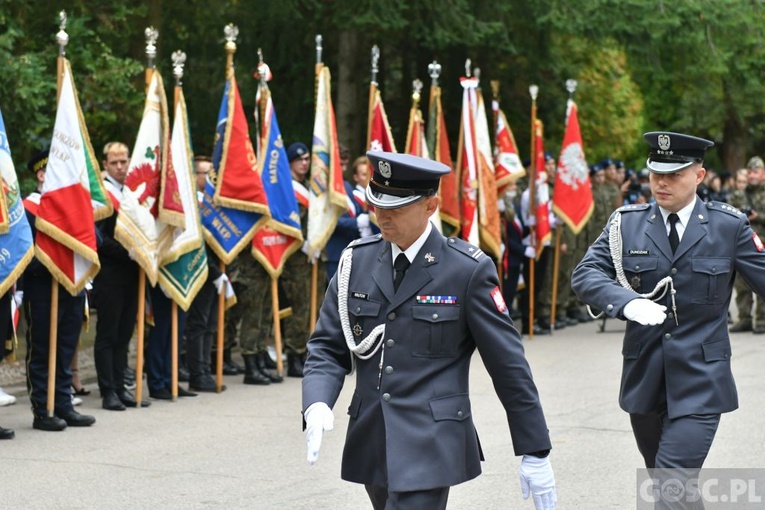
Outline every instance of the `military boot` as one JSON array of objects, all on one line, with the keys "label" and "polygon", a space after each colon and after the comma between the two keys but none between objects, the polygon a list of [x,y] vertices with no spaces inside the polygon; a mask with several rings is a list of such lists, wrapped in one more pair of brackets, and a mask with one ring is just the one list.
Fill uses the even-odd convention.
[{"label": "military boot", "polygon": [[263,352],[256,355],[256,364],[259,371],[263,374],[273,383],[279,383],[283,381],[283,377],[275,370],[267,368],[266,362],[266,358],[270,358],[267,353]]},{"label": "military boot", "polygon": [[304,359],[302,356],[295,354],[290,353],[288,356],[288,366],[287,375],[290,377],[296,377],[301,378],[303,377]]},{"label": "military boot", "polygon": [[243,355],[245,365],[244,384],[259,385],[269,385],[271,382],[268,377],[259,371],[257,366],[256,355],[253,354]]},{"label": "military boot", "polygon": [[752,323],[751,319],[744,319],[738,321],[730,327],[730,332],[747,332],[753,330]]}]

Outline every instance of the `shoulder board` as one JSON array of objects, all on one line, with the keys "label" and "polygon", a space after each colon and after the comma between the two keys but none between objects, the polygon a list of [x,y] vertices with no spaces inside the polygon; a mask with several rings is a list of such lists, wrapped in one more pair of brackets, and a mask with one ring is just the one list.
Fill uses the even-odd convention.
[{"label": "shoulder board", "polygon": [[745,218],[746,216],[739,209],[723,202],[711,201],[706,204],[707,210],[715,210],[720,211],[739,218]]},{"label": "shoulder board", "polygon": [[452,248],[477,261],[484,257],[485,253],[479,248],[459,238],[449,237],[447,240],[447,244]]},{"label": "shoulder board", "polygon": [[364,245],[373,243],[378,242],[383,239],[382,238],[380,233],[375,235],[361,238],[355,240],[348,244],[348,247],[353,247],[353,248]]},{"label": "shoulder board", "polygon": [[622,213],[626,212],[639,211],[647,210],[652,204],[647,203],[642,204],[630,204],[619,207],[616,211]]}]

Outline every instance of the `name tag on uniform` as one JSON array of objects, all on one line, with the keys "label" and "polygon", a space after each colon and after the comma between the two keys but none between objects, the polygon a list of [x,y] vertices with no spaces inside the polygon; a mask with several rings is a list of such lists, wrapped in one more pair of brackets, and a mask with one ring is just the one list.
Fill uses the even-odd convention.
[{"label": "name tag on uniform", "polygon": [[369,300],[369,295],[365,293],[357,292],[353,292],[351,293],[352,297],[361,299],[365,300]]},{"label": "name tag on uniform", "polygon": [[422,304],[457,304],[457,296],[439,295],[417,295],[416,298],[416,302]]},{"label": "name tag on uniform", "polygon": [[639,249],[630,249],[629,251],[629,255],[650,255],[649,250]]}]

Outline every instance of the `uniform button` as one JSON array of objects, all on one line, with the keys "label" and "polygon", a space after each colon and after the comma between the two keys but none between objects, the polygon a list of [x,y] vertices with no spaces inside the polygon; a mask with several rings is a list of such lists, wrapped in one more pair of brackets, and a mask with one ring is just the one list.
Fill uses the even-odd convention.
[{"label": "uniform button", "polygon": [[671,270],[671,274],[673,275],[677,273],[677,268],[672,268]]},{"label": "uniform button", "polygon": [[640,269],[640,266],[639,265],[635,265],[635,269],[636,271]]},{"label": "uniform button", "polygon": [[672,319],[674,315],[672,314],[674,313],[670,312],[668,314],[668,318],[671,319]]},{"label": "uniform button", "polygon": [[673,336],[669,333],[667,333],[664,335],[664,339],[666,340],[670,340],[672,337]]},{"label": "uniform button", "polygon": [[395,320],[396,316],[396,313],[394,312],[392,312],[388,314],[387,318],[392,321]]},{"label": "uniform button", "polygon": [[712,273],[716,273],[716,267],[713,267],[712,269]]},{"label": "uniform button", "polygon": [[724,358],[727,359],[728,359],[729,355],[728,353],[724,353]]},{"label": "uniform button", "polygon": [[361,308],[359,307],[358,306],[355,310],[356,315],[357,314],[361,312]]},{"label": "uniform button", "polygon": [[462,412],[461,410],[457,412],[457,416],[458,418],[462,418],[464,415],[463,410]]},{"label": "uniform button", "polygon": [[385,373],[389,375],[393,373],[393,367],[391,366],[386,366],[385,371]]},{"label": "uniform button", "polygon": [[436,318],[437,320],[438,318],[439,317],[437,313],[434,313],[432,316],[432,317],[435,321]]},{"label": "uniform button", "polygon": [[383,397],[383,400],[387,402],[390,401],[391,397],[392,396],[388,393],[384,393],[382,397]]},{"label": "uniform button", "polygon": [[386,342],[386,347],[390,348],[394,347],[395,343],[396,342],[392,339],[388,339]]},{"label": "uniform button", "polygon": [[449,241],[450,244],[454,244],[454,242],[455,242],[453,238],[450,238]]},{"label": "uniform button", "polygon": [[608,306],[606,307],[607,311],[612,311],[614,307],[612,304],[608,304],[610,305],[606,305]]}]

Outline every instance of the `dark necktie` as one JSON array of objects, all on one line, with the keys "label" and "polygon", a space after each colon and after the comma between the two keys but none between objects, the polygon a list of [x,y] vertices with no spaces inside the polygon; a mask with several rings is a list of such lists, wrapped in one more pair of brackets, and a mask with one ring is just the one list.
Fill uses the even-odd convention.
[{"label": "dark necktie", "polygon": [[676,228],[676,224],[679,220],[679,216],[675,213],[671,213],[668,217],[668,221],[670,226],[669,235],[669,241],[673,254],[675,253],[677,248],[679,244],[679,236]]},{"label": "dark necktie", "polygon": [[404,253],[400,253],[397,257],[394,263],[394,267],[395,271],[394,276],[394,291],[397,291],[401,282],[402,281],[407,270],[410,265],[410,262]]}]

